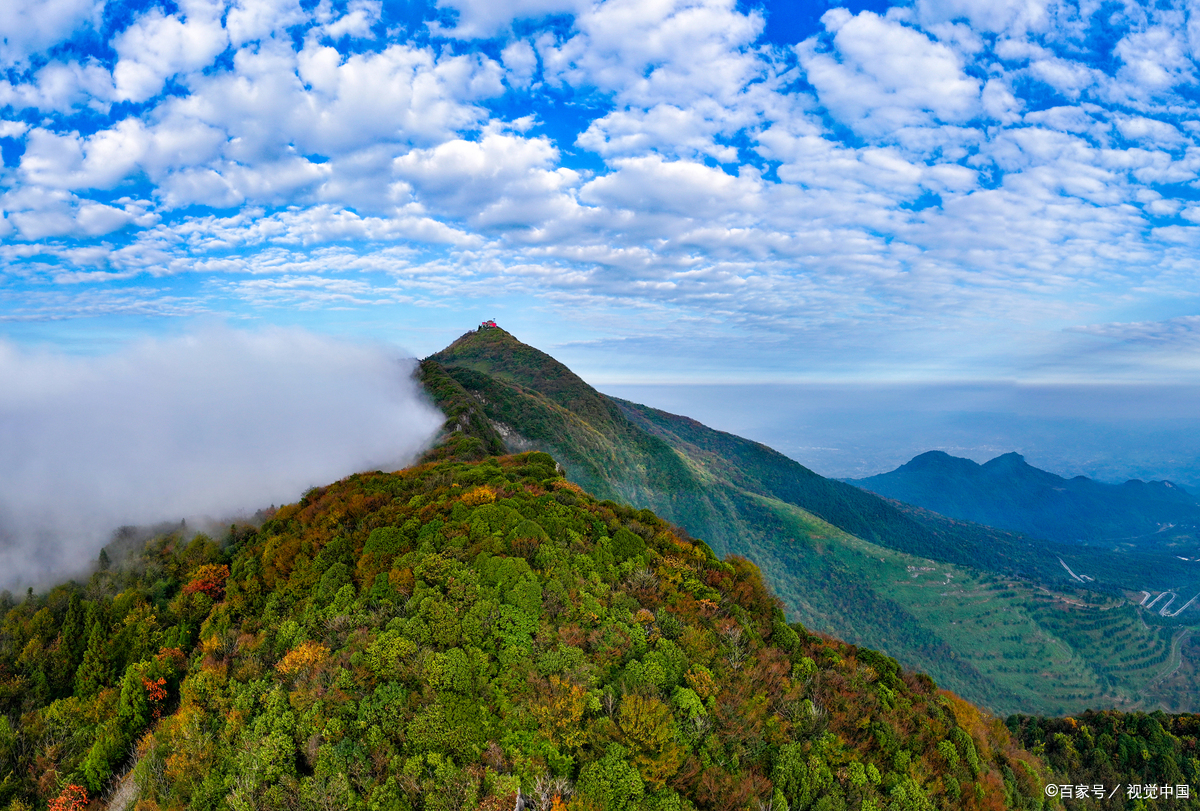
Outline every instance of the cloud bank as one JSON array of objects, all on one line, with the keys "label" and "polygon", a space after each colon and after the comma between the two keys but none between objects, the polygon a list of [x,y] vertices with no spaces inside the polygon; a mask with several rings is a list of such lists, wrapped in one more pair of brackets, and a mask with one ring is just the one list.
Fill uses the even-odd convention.
[{"label": "cloud bank", "polygon": [[305,490],[365,469],[393,469],[408,463],[426,446],[444,418],[424,397],[412,377],[413,361],[387,348],[333,340],[297,329],[251,332],[214,328],[181,337],[144,342],[101,358],[24,352],[9,344],[0,344],[0,589],[83,572],[116,527],[198,517],[219,519],[298,499]]}]

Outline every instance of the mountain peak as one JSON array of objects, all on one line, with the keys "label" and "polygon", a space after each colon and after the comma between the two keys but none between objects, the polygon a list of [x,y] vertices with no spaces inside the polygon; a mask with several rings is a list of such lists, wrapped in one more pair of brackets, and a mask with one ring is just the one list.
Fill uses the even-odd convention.
[{"label": "mountain peak", "polygon": [[979,468],[977,463],[969,459],[953,456],[943,451],[935,450],[920,454],[897,469],[911,472],[926,471],[936,471],[957,472]]},{"label": "mountain peak", "polygon": [[508,380],[527,387],[540,389],[544,384],[559,381],[561,385],[550,388],[588,386],[584,381],[551,356],[524,343],[507,331],[491,322],[485,322],[477,329],[468,332],[430,358],[445,366],[463,366]]},{"label": "mountain peak", "polygon": [[537,393],[553,403],[567,409],[596,427],[610,425],[620,417],[618,408],[566,366],[546,353],[524,343],[493,322],[484,322],[480,327],[464,334],[448,346],[428,359],[448,368],[458,367],[478,372]]},{"label": "mountain peak", "polygon": [[[432,357],[438,359],[447,356],[474,355],[491,350],[518,350],[526,346],[508,331],[496,325],[494,321],[485,321],[477,328],[465,333]],[[440,362],[446,362],[443,358]]]}]

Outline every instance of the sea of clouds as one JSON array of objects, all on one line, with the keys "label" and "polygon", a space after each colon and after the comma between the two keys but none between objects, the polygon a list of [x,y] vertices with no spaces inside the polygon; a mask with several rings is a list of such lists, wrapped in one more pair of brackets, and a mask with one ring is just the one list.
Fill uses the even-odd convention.
[{"label": "sea of clouds", "polygon": [[85,574],[116,527],[193,519],[226,519],[296,500],[308,489],[365,469],[394,469],[409,463],[429,443],[443,418],[413,380],[414,361],[394,348],[335,340],[297,329],[245,331],[216,327],[181,336],[140,342],[109,355],[84,357],[25,350],[0,342],[0,589],[44,584],[58,577]]}]

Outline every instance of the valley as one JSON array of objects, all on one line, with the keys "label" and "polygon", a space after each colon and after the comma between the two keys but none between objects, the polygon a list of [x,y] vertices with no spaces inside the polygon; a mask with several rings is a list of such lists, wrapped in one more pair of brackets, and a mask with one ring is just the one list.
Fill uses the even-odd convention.
[{"label": "valley", "polygon": [[[759,550],[768,579],[808,627],[833,628],[835,636],[887,651],[922,636],[945,644],[911,654],[920,667],[954,692],[986,697],[986,703],[998,713],[1029,712],[1061,716],[1090,706],[1127,709],[1152,706],[1181,712],[1191,706],[1193,697],[1161,688],[1168,673],[1183,662],[1181,641],[1192,629],[1148,625],[1130,602],[1083,591],[1057,591],[1024,581],[910,555],[858,539],[793,506],[776,501],[768,505],[793,527],[792,543],[807,558],[820,560],[824,570],[840,569],[851,582],[823,599],[811,585],[801,593],[777,573],[796,564],[767,550]],[[846,599],[851,590],[859,599]],[[879,608],[884,601],[891,611]]]}]

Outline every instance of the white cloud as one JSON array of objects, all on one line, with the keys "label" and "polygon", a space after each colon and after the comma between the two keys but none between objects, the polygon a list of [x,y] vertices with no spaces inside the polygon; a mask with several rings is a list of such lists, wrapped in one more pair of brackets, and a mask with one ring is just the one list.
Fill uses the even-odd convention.
[{"label": "white cloud", "polygon": [[1024,123],[1038,125],[1045,129],[1061,132],[1099,136],[1107,132],[1108,125],[1094,116],[1094,114],[1103,114],[1102,110],[1094,105],[1084,106],[1058,106],[1031,112],[1024,116]]},{"label": "white cloud", "polygon": [[415,150],[396,159],[393,166],[395,175],[412,186],[416,199],[431,210],[453,217],[465,219],[479,227],[534,225],[574,207],[568,192],[580,177],[576,172],[563,168],[553,169],[559,154],[546,138],[526,138],[490,127],[478,141],[453,140],[428,150]]},{"label": "white cloud", "polygon": [[916,9],[918,17],[924,25],[930,26],[954,20],[966,19],[973,28],[990,33],[1008,32],[1019,36],[1027,31],[1040,31],[1045,29],[1050,21],[1049,7],[1053,5],[1049,0],[917,0]]},{"label": "white cloud", "polygon": [[324,26],[323,33],[334,40],[347,36],[358,38],[367,38],[372,36],[371,28],[381,20],[382,4],[381,0],[351,0],[346,14]]},{"label": "white cloud", "polygon": [[1125,139],[1149,145],[1173,149],[1190,145],[1191,141],[1174,126],[1167,122],[1139,116],[1117,117],[1116,124],[1117,129]]},{"label": "white cloud", "polygon": [[634,155],[657,150],[685,156],[708,155],[727,164],[739,159],[736,147],[716,142],[716,136],[727,133],[731,134],[754,121],[744,117],[736,123],[730,122],[729,109],[712,101],[698,103],[685,109],[671,104],[658,104],[648,110],[616,110],[594,121],[577,139],[576,144],[607,157]]},{"label": "white cloud", "polygon": [[6,0],[0,6],[0,65],[9,65],[22,62],[31,55],[45,50],[69,37],[81,27],[98,22],[106,0]]},{"label": "white cloud", "polygon": [[[376,171],[409,144],[435,143],[476,124],[484,113],[474,102],[503,92],[502,67],[489,59],[470,56],[435,57],[431,50],[392,45],[381,52],[342,57],[335,49],[310,42],[298,54],[280,45],[240,51],[235,57],[236,72],[193,77],[191,95],[164,100],[149,126],[138,118],[126,118],[113,127],[85,137],[38,128],[29,131],[20,171],[29,183],[72,189],[109,188],[143,171],[158,185],[158,195],[169,209],[194,204],[228,207],[248,202],[284,203],[298,195],[377,208],[392,204]],[[371,167],[373,186],[365,188],[360,168]],[[303,156],[312,153],[341,160],[314,162]],[[380,145],[394,142],[391,156],[378,154]],[[334,177],[335,167],[345,176]]]},{"label": "white cloud", "polygon": [[614,161],[617,170],[584,184],[580,194],[581,199],[587,202],[653,215],[666,213],[691,218],[705,218],[724,215],[743,217],[761,205],[761,181],[751,173],[739,177],[731,176],[720,169],[689,161],[670,161],[655,157],[627,158]]},{"label": "white cloud", "polygon": [[822,50],[814,38],[796,47],[809,82],[817,89],[822,104],[838,119],[866,135],[878,136],[904,126],[919,126],[935,122],[962,123],[980,115],[981,82],[964,74],[960,57],[948,47],[907,26],[867,11],[852,16],[842,8],[827,12],[822,20],[833,35],[831,51]]},{"label": "white cloud", "polygon": [[165,80],[177,74],[195,71],[208,66],[228,46],[228,36],[220,21],[223,3],[204,3],[194,0],[188,6],[188,17],[165,16],[156,8],[144,13],[115,40],[114,45],[120,57],[113,72],[116,100],[141,102],[159,94]]},{"label": "white cloud", "polygon": [[36,240],[52,237],[97,237],[110,233],[126,225],[135,219],[135,215],[121,208],[81,198],[66,191],[29,186],[5,193],[0,199],[0,210],[4,211],[7,221],[21,239]]},{"label": "white cloud", "polygon": [[19,81],[15,84],[5,80],[0,82],[0,105],[11,106],[16,109],[34,108],[49,113],[68,113],[80,107],[87,106],[105,113],[114,94],[111,73],[91,59],[83,63],[75,61],[70,62],[50,61],[25,81]]},{"label": "white cloud", "polygon": [[579,14],[590,5],[590,0],[438,0],[438,7],[452,12],[455,18],[453,26],[447,27],[432,22],[429,27],[436,32],[463,39],[486,38],[501,34],[516,19],[540,18],[548,15]]},{"label": "white cloud", "polygon": [[985,83],[981,96],[981,102],[984,112],[992,119],[1004,124],[1012,124],[1020,119],[1021,103],[1012,90],[1004,81],[994,78],[989,80]]},{"label": "white cloud", "polygon": [[298,53],[278,45],[237,52],[234,71],[196,80],[192,95],[166,104],[168,114],[199,121],[227,132],[231,139],[225,155],[242,163],[275,157],[293,143],[302,154],[317,153],[327,156],[369,146],[376,142],[434,143],[477,123],[484,115],[474,102],[504,93],[501,66],[490,59],[472,56],[435,56],[431,49],[392,45],[381,52],[358,54],[343,58],[335,49],[310,42]]},{"label": "white cloud", "polygon": [[411,460],[430,439],[444,418],[423,399],[411,377],[412,362],[387,347],[348,344],[298,330],[270,330],[256,333],[212,329],[178,338],[135,345],[110,356],[87,358],[25,353],[0,343],[0,414],[11,431],[0,449],[0,531],[4,588],[81,572],[117,525],[202,517],[222,518],[295,499],[306,489],[364,469],[399,466]]},{"label": "white cloud", "polygon": [[1184,32],[1161,27],[1154,27],[1147,30],[1129,33],[1118,42],[1113,52],[1124,64],[1118,74],[1118,79],[1122,80],[1123,90],[1133,98],[1157,95],[1178,85],[1195,83],[1195,67],[1189,55],[1189,50]]},{"label": "white cloud", "polygon": [[659,103],[683,104],[710,95],[732,103],[763,70],[758,57],[748,50],[765,25],[760,12],[740,13],[734,0],[609,0],[593,5],[574,19],[578,33],[561,43],[542,38],[539,46],[547,79],[577,86],[592,86],[615,93],[620,102],[650,107]]},{"label": "white cloud", "polygon": [[1028,67],[1028,73],[1035,78],[1047,84],[1068,98],[1077,99],[1085,91],[1093,87],[1103,80],[1103,74],[1077,61],[1056,57],[1033,60]]},{"label": "white cloud", "polygon": [[277,33],[281,33],[291,26],[298,25],[306,21],[307,16],[302,9],[298,0],[237,0],[228,11],[226,19],[226,27],[232,47],[239,48],[247,43],[266,39]]},{"label": "white cloud", "polygon": [[505,68],[507,79],[510,85],[520,88],[528,87],[536,71],[538,62],[536,53],[531,45],[525,40],[514,40],[505,47],[502,52],[502,62]]},{"label": "white cloud", "polygon": [[74,133],[62,135],[39,128],[31,130],[26,137],[27,148],[21,160],[20,171],[29,183],[68,189],[108,189],[116,185],[133,171],[147,150],[149,138],[140,121],[126,118],[114,128],[83,138]]}]

